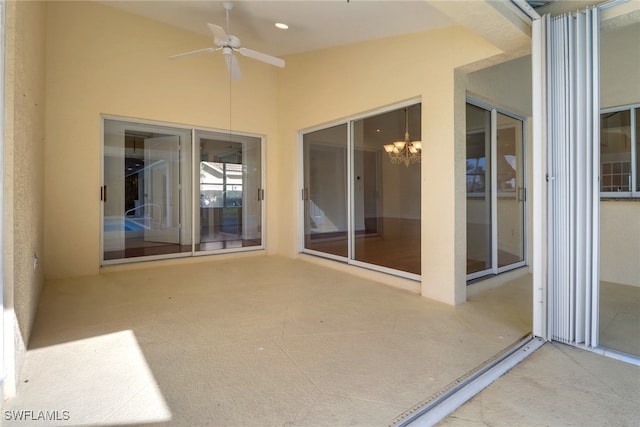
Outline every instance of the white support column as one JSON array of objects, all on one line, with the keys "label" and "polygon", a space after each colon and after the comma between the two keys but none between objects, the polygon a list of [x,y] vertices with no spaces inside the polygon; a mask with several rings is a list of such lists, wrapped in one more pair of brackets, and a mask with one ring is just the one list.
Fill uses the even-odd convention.
[{"label": "white support column", "polygon": [[458,304],[466,301],[466,147],[465,117],[466,88],[461,79],[454,79],[454,73],[444,74],[439,79],[439,91],[430,94],[429,102],[422,103],[422,140],[430,142],[423,146],[422,156],[429,161],[422,161],[421,167],[422,223],[421,249],[422,269],[422,295],[449,304]]},{"label": "white support column", "polygon": [[547,16],[532,22],[532,93],[533,126],[532,133],[532,153],[533,181],[531,185],[532,189],[533,252],[531,261],[533,273],[533,334],[544,339],[549,339],[547,316],[547,266],[546,259],[547,255],[546,192],[546,104],[547,100],[545,91],[546,83],[546,33],[549,17]]}]

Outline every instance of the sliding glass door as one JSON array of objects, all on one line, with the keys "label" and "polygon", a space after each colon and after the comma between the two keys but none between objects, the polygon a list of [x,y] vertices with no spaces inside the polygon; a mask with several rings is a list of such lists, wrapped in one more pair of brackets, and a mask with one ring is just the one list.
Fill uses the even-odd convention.
[{"label": "sliding glass door", "polygon": [[493,267],[492,230],[492,209],[491,162],[491,112],[467,103],[466,113],[467,127],[466,152],[467,217],[467,274],[483,275],[491,273]]},{"label": "sliding glass door", "polygon": [[525,240],[525,196],[523,150],[523,124],[522,120],[497,112],[496,148],[495,165],[497,175],[495,189],[497,213],[496,217],[497,239],[497,265],[499,269],[507,266],[520,265],[524,262]]},{"label": "sliding glass door", "polygon": [[523,119],[498,111],[494,108],[467,103],[466,112],[467,136],[466,147],[467,199],[467,276],[469,280],[488,275],[495,274],[524,265],[525,259],[525,197],[523,149]]},{"label": "sliding glass door", "polygon": [[257,137],[111,119],[104,119],[103,185],[101,192],[103,203],[102,240],[102,263],[106,264],[193,255],[215,251],[236,251],[263,247],[262,232],[262,204],[264,193],[262,186],[262,139]]},{"label": "sliding glass door", "polygon": [[420,274],[420,176],[419,151],[408,164],[393,161],[384,146],[395,142],[399,146],[404,144],[407,137],[414,142],[419,141],[421,136],[421,104],[413,104],[302,134],[303,186],[301,193],[304,229],[303,252],[340,260],[353,264],[410,278],[418,278]]},{"label": "sliding glass door", "polygon": [[[104,121],[104,183],[102,194],[104,204],[103,225],[103,261],[150,256],[163,256],[191,251],[191,236],[190,227],[191,207],[182,196],[181,187],[190,188],[190,131],[182,129],[109,120]],[[188,153],[185,160],[184,149]]]},{"label": "sliding glass door", "polygon": [[345,258],[349,257],[347,177],[347,148],[348,136],[346,123],[338,126],[307,133],[303,137],[304,174],[302,196],[304,207],[304,249]]},{"label": "sliding glass door", "polygon": [[408,164],[393,164],[383,147],[395,141],[403,141],[407,129],[411,141],[421,141],[421,104],[416,104],[353,121],[353,167],[352,171],[353,187],[353,217],[354,229],[353,260],[359,262],[418,275],[421,271],[420,252],[421,223],[420,219],[421,207],[420,163]]},{"label": "sliding glass door", "polygon": [[640,86],[637,79],[640,74],[640,58],[638,54],[638,41],[640,37],[640,14],[638,10],[625,10],[626,5],[622,3],[601,13],[600,42],[600,59],[597,65],[600,71],[600,131],[599,146],[600,160],[596,166],[600,174],[599,228],[600,232],[597,250],[599,254],[598,298],[593,317],[597,319],[598,346],[612,350],[622,358],[640,364]]},{"label": "sliding glass door", "polygon": [[261,202],[263,195],[261,184],[261,138],[234,136],[230,139],[230,135],[212,132],[196,131],[196,143],[199,155],[197,168],[199,185],[199,214],[196,218],[196,251],[207,251],[258,246],[262,245],[261,219],[262,215]]}]

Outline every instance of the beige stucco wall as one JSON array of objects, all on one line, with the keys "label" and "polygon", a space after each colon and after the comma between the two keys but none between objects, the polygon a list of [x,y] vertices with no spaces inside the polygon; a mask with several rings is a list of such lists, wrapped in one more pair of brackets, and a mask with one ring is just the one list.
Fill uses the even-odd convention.
[{"label": "beige stucco wall", "polygon": [[44,238],[44,195],[43,180],[45,129],[45,38],[44,32],[46,8],[44,2],[7,2],[6,7],[5,95],[4,184],[4,213],[5,217],[4,266],[4,298],[5,322],[16,327],[16,335],[5,335],[5,363],[8,371],[5,380],[5,397],[10,396],[14,391],[16,374],[19,370],[35,317],[38,299],[44,278],[42,264],[34,265],[34,255],[42,259]]},{"label": "beige stucco wall", "polygon": [[454,68],[499,53],[498,49],[463,28],[456,27],[291,56],[287,58],[287,66],[279,75],[279,139],[282,143],[278,162],[291,167],[279,167],[279,252],[289,256],[296,256],[298,249],[299,203],[298,131],[410,99],[422,98],[422,125],[423,159],[421,167],[422,223],[422,277],[421,290],[423,295],[450,303],[463,302],[466,297],[465,289],[464,234],[459,234],[465,223],[464,210],[459,207],[464,203],[464,148],[459,151],[454,143]]},{"label": "beige stucco wall", "polygon": [[[171,55],[210,46],[210,39],[92,2],[49,2],[47,12],[47,117],[47,133],[45,178],[47,183],[45,202],[46,277],[53,278],[98,274],[100,255],[100,209],[99,191],[102,176],[101,127],[101,114],[113,115],[224,130],[230,127],[237,131],[265,135],[267,163],[273,164],[277,124],[276,98],[277,92],[276,68],[242,57],[238,57],[244,78],[230,84],[222,55],[201,55],[173,61],[166,59]],[[268,229],[275,228],[277,205],[267,200]],[[274,181],[275,167],[267,168],[267,192]],[[276,249],[277,245],[267,232],[267,246]]]}]

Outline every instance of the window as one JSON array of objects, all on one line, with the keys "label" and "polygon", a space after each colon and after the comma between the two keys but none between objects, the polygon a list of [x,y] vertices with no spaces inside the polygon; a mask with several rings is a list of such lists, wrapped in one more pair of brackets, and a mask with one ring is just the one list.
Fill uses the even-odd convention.
[{"label": "window", "polygon": [[613,198],[623,198],[640,197],[640,150],[637,127],[640,120],[640,105],[635,105],[604,110],[601,114],[600,123],[600,191],[602,197]]}]

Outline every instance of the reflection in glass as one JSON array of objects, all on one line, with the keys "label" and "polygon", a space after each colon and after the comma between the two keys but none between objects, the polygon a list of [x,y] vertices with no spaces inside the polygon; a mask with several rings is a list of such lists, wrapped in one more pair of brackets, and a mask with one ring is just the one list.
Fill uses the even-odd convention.
[{"label": "reflection in glass", "polygon": [[[467,233],[467,274],[474,278],[489,274],[499,273],[499,268],[515,265],[524,261],[524,205],[523,130],[522,121],[496,111],[496,123],[492,125],[492,112],[471,104],[466,105],[466,135]],[[496,147],[492,147],[494,133]]]},{"label": "reflection in glass", "polygon": [[195,136],[199,149],[199,203],[198,232],[196,243],[196,251],[208,251],[258,246],[262,245],[261,224],[261,165],[260,161],[261,142],[259,138],[244,136],[232,136],[232,142],[228,134],[198,131]]},{"label": "reflection in glass", "polygon": [[630,110],[605,113],[601,114],[601,131],[600,138],[601,154],[600,158],[601,176],[600,192],[626,192],[631,191],[630,187],[631,183],[631,141]]},{"label": "reflection in glass", "polygon": [[492,268],[491,187],[491,130],[491,112],[467,103],[466,108],[466,167],[467,189],[467,274],[478,273]]},{"label": "reflection in glass", "polygon": [[522,144],[522,122],[518,120],[497,112],[497,156],[496,160],[497,178],[497,216],[498,250],[498,267],[510,265],[524,260],[524,201],[521,194],[524,180],[522,156],[521,150]]},{"label": "reflection in glass", "polygon": [[350,122],[352,143],[349,148],[349,129],[347,123],[303,135],[304,183],[302,194],[304,201],[304,249],[339,257],[351,262],[355,261],[415,275],[421,274],[420,246],[421,178],[420,163],[410,164],[394,164],[384,150],[384,145],[405,138],[407,118],[412,142],[421,139],[421,103]]},{"label": "reflection in glass", "polygon": [[348,257],[347,181],[347,124],[337,126],[305,134],[303,138],[304,172],[304,187],[302,195],[304,199],[304,248],[342,257]]},{"label": "reflection in glass", "polygon": [[[421,271],[420,252],[421,202],[420,164],[405,165],[392,163],[384,151],[384,145],[404,138],[406,118],[405,109],[403,108],[352,122],[354,143],[353,162],[354,250],[353,260],[419,275]],[[409,131],[412,140],[421,140],[421,104],[409,106]]]},{"label": "reflection in glass", "polygon": [[[639,139],[640,115],[636,104],[640,101],[637,84],[640,68],[637,42],[640,38],[640,23],[637,16],[630,13],[615,21],[611,20],[601,29],[600,70],[600,109],[605,110],[615,108],[621,111],[601,112],[600,153],[601,160],[600,169],[601,194],[599,210],[600,226],[599,312],[599,346],[640,357],[640,206],[636,193],[632,195],[631,191],[640,191],[640,144]],[[617,11],[622,6],[615,6],[611,10]],[[631,187],[635,181],[636,189]]]},{"label": "reflection in glass", "polygon": [[191,252],[190,221],[190,208],[182,201],[180,189],[181,174],[188,173],[190,165],[180,160],[180,144],[188,149],[190,144],[190,132],[179,129],[149,125],[141,125],[105,119],[104,150],[104,180],[107,195],[104,205],[103,238],[103,260],[109,260]]}]

